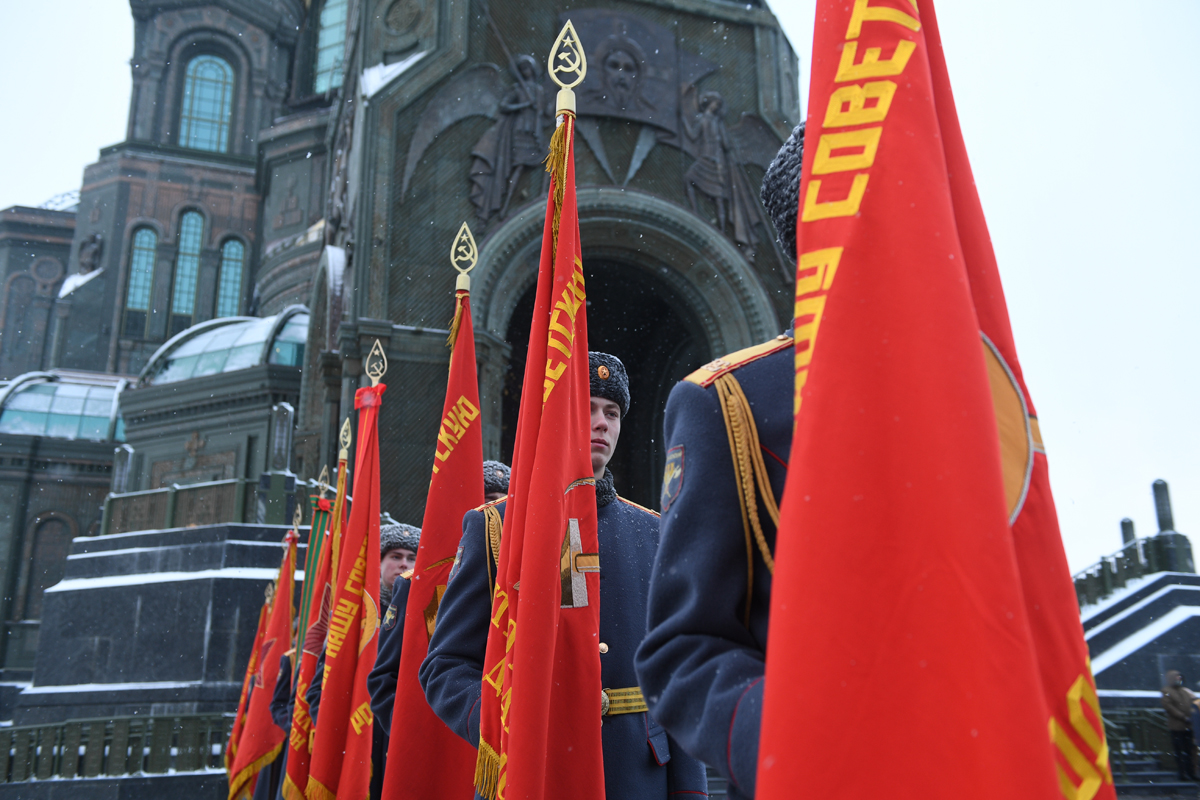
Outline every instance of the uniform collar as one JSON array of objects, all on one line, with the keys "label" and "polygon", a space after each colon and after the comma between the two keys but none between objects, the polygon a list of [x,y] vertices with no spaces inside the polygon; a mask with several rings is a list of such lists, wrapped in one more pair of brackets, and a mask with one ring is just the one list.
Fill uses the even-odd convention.
[{"label": "uniform collar", "polygon": [[597,509],[602,508],[606,506],[616,499],[617,495],[614,485],[613,473],[606,466],[604,476],[602,479],[596,481],[595,487],[596,493]]}]

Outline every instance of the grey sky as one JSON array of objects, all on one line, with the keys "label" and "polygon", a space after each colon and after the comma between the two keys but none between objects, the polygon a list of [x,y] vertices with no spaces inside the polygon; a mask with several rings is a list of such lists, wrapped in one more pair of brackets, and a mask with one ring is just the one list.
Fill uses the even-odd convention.
[{"label": "grey sky", "polygon": [[[1149,484],[1158,476],[1170,481],[1178,528],[1200,534],[1200,426],[1193,406],[1200,387],[1193,309],[1200,294],[1200,273],[1193,228],[1200,213],[1200,159],[1195,144],[1200,112],[1189,90],[1195,68],[1191,38],[1200,27],[1200,5],[1181,1],[1150,4],[1016,1],[996,4],[941,0],[938,10],[962,125],[1003,276],[1019,353],[1038,412],[1050,460],[1051,476],[1071,566],[1077,570],[1120,546],[1118,520],[1130,515],[1143,536],[1156,530]],[[59,192],[78,188],[84,166],[96,159],[99,148],[123,139],[128,101],[132,26],[127,0],[0,0],[0,102],[6,124],[0,127],[0,206],[39,203]],[[802,59],[802,92],[806,99],[815,0],[781,0],[773,5]]]}]

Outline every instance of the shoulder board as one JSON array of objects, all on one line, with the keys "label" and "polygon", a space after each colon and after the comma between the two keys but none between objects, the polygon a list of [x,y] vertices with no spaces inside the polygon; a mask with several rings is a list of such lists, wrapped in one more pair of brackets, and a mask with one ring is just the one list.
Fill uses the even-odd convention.
[{"label": "shoulder board", "polygon": [[632,506],[650,514],[657,518],[661,516],[659,513],[638,504],[618,495],[616,499],[628,505]]},{"label": "shoulder board", "polygon": [[415,570],[410,569],[400,574],[400,578],[407,580],[411,580]]},{"label": "shoulder board", "polygon": [[495,506],[506,501],[507,499],[507,494],[497,499],[489,502],[488,502],[473,509],[475,511],[482,511],[487,508]]},{"label": "shoulder board", "polygon": [[766,342],[743,349],[712,361],[685,377],[684,380],[706,388],[719,377],[739,367],[794,345],[794,335],[782,334]]}]

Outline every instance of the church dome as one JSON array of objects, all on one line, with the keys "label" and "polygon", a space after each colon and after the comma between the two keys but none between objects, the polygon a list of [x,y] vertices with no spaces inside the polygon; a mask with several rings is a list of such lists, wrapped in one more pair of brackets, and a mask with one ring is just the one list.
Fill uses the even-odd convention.
[{"label": "church dome", "polygon": [[98,373],[80,373],[56,370],[52,372],[30,372],[19,376],[0,388],[0,433],[98,441],[124,441],[124,424],[119,414],[118,397],[128,381],[115,376]]},{"label": "church dome", "polygon": [[308,308],[294,304],[276,315],[262,318],[244,317],[225,317],[198,324],[183,331],[162,345],[151,358],[139,377],[139,385],[158,385],[244,369],[264,364],[302,367],[309,320]]}]

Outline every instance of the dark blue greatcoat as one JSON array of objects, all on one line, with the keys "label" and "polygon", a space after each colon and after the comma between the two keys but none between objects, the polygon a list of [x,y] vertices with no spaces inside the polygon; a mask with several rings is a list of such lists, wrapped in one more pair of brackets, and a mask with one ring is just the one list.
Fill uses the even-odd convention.
[{"label": "dark blue greatcoat", "polygon": [[[715,388],[682,381],[674,387],[668,400],[664,426],[669,465],[677,462],[683,474],[664,483],[660,546],[653,570],[649,600],[648,632],[635,657],[638,676],[652,714],[690,754],[713,766],[729,783],[730,798],[749,798],[754,796],[771,586],[771,577],[757,547],[753,545],[753,586],[748,628],[745,623],[747,582],[746,540],[734,475],[728,435]],[[750,403],[775,499],[781,501],[792,440],[794,376],[794,350],[789,346],[732,370]],[[776,531],[761,502],[758,510],[768,544],[773,553]]]},{"label": "dark blue greatcoat", "polygon": [[[431,708],[458,735],[478,747],[481,685],[490,614],[489,566],[484,513],[471,510],[464,518],[460,559],[442,599],[428,655],[418,674]],[[601,655],[603,687],[616,689],[637,686],[632,656],[645,631],[646,594],[658,536],[656,515],[619,497],[597,508],[600,551],[600,639],[609,649]],[[703,765],[670,745],[666,732],[645,713],[605,716],[602,729],[606,797],[610,800],[649,800],[671,796],[707,796],[707,780]],[[600,713],[599,686],[595,712]]]},{"label": "dark blue greatcoat", "polygon": [[412,581],[403,577],[398,577],[393,585],[390,604],[380,628],[377,656],[374,669],[369,673],[367,682],[371,700],[371,705],[376,721],[390,739],[392,720],[404,632],[405,613]]}]

